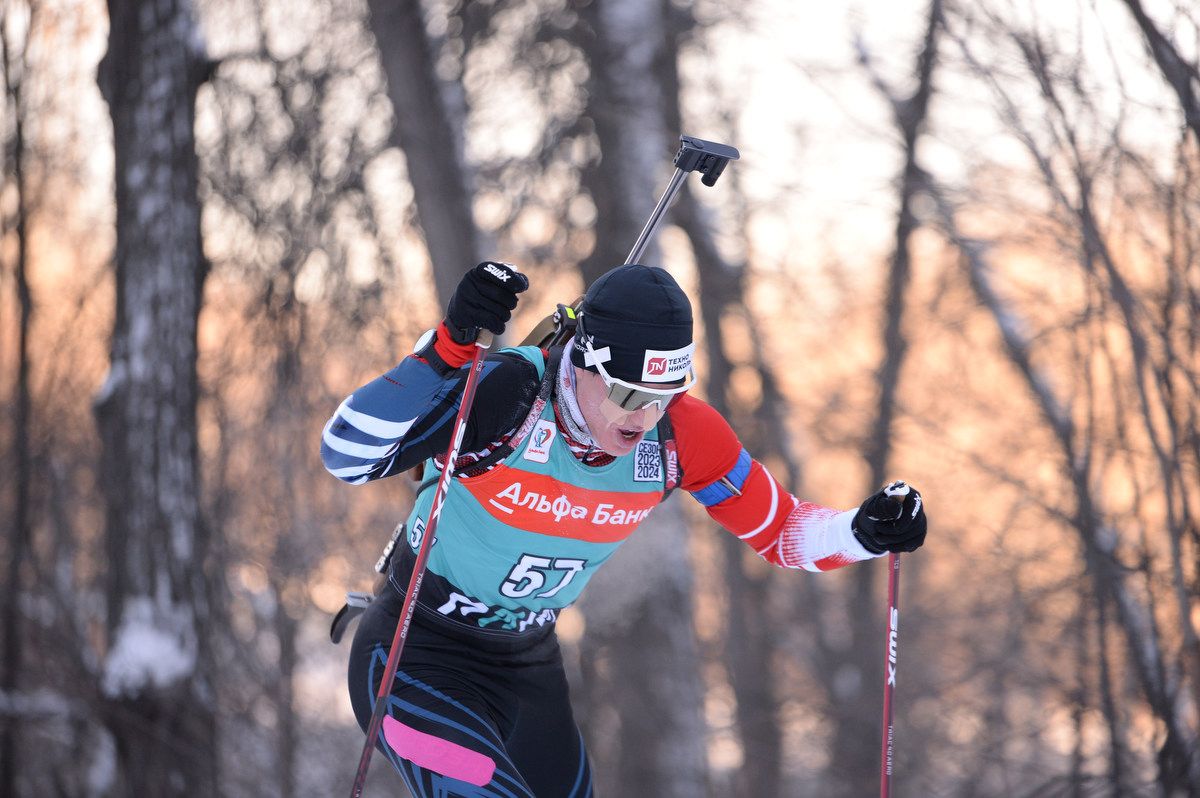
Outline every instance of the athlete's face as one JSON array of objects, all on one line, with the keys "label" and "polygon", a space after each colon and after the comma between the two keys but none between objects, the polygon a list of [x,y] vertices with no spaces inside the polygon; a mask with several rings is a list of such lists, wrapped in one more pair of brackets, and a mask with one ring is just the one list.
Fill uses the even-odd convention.
[{"label": "athlete's face", "polygon": [[647,431],[656,425],[662,414],[661,405],[666,403],[658,403],[630,412],[621,411],[607,397],[608,388],[600,375],[574,366],[576,381],[576,398],[588,428],[597,445],[607,454],[621,456],[631,452]]}]

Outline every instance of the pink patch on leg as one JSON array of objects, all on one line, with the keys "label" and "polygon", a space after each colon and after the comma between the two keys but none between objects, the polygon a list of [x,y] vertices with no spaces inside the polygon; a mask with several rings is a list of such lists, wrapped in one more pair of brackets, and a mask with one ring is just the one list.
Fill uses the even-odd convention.
[{"label": "pink patch on leg", "polygon": [[478,786],[484,786],[490,782],[496,768],[495,761],[485,755],[460,745],[420,731],[410,727],[386,715],[383,721],[383,731],[386,742],[399,756],[422,768]]}]

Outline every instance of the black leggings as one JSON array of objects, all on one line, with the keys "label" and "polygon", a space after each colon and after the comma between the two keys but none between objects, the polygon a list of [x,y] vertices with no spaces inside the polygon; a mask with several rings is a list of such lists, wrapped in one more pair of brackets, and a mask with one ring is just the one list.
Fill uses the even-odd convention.
[{"label": "black leggings", "polygon": [[[573,718],[558,643],[552,631],[531,643],[506,635],[460,630],[455,622],[435,615],[431,609],[418,606],[408,633],[377,746],[399,772],[415,797],[512,798],[589,798],[592,794],[591,774],[584,744]],[[361,728],[367,729],[403,599],[389,584],[364,612],[351,649],[348,677],[351,702]]]}]

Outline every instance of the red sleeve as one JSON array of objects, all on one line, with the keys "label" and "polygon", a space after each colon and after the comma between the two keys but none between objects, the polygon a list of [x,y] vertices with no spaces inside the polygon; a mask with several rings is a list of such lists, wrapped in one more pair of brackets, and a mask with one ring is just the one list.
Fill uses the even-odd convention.
[{"label": "red sleeve", "polygon": [[740,441],[726,420],[714,408],[688,394],[670,404],[667,412],[674,432],[682,473],[680,488],[692,492],[708,487],[733,469],[743,448]]},{"label": "red sleeve", "polygon": [[786,520],[798,502],[761,464],[751,458],[725,419],[709,405],[693,397],[685,397],[668,407],[683,475],[681,486],[705,506],[708,514],[723,527],[770,560],[775,561],[772,554]]},{"label": "red sleeve", "polygon": [[798,500],[774,479],[767,469],[748,454],[726,420],[714,409],[698,399],[685,396],[671,405],[668,410],[676,440],[676,447],[683,472],[681,486],[703,504],[711,517],[772,564],[815,571],[831,570],[872,556],[853,539],[850,518],[854,511],[846,513]]}]

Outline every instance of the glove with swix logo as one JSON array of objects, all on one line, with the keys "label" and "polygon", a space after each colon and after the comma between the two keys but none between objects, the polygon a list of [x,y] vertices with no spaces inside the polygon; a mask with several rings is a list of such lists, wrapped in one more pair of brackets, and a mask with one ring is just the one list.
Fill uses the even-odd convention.
[{"label": "glove with swix logo", "polygon": [[446,316],[446,326],[455,342],[461,344],[467,344],[475,341],[481,329],[486,329],[497,335],[502,333],[517,303],[519,294],[529,287],[528,279],[510,264],[486,261],[477,265],[464,276],[448,304]]},{"label": "glove with swix logo", "polygon": [[908,552],[914,551],[923,544],[927,529],[927,522],[920,492],[901,481],[894,481],[863,502],[852,522],[852,531],[863,547],[874,554]]}]

